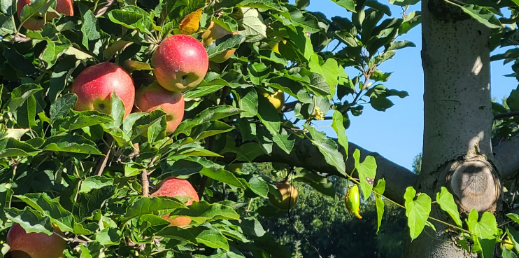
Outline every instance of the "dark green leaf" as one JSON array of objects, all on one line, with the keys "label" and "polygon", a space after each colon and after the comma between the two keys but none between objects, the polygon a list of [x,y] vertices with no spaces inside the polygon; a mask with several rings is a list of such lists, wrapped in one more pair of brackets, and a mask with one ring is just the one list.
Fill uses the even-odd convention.
[{"label": "dark green leaf", "polygon": [[59,98],[53,103],[51,105],[50,109],[50,113],[51,125],[57,119],[66,116],[74,106],[75,105],[77,100],[77,96],[74,94],[67,94]]},{"label": "dark green leaf", "polygon": [[135,217],[146,214],[151,214],[161,210],[180,209],[185,209],[186,207],[182,202],[175,198],[158,196],[159,197],[152,197],[148,198],[144,197],[139,199],[126,209],[125,219],[128,220]]}]

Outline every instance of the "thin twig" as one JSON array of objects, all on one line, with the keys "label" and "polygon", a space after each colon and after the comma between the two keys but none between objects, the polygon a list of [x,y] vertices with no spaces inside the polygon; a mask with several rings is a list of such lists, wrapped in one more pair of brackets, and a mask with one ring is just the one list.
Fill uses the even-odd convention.
[{"label": "thin twig", "polygon": [[111,151],[113,147],[113,138],[109,136],[108,141],[108,149],[106,152],[105,156],[102,161],[102,162],[98,164],[97,175],[98,176],[102,176],[103,173],[110,155]]},{"label": "thin twig", "polygon": [[146,169],[143,169],[141,173],[142,187],[142,195],[145,197],[149,197],[149,188],[148,173]]},{"label": "thin twig", "polygon": [[[86,244],[89,242],[85,240],[79,239],[77,237],[75,238],[64,238],[66,241],[74,243],[81,243]],[[57,235],[59,235],[58,233]]]},{"label": "thin twig", "polygon": [[112,5],[116,2],[118,1],[112,0],[107,0],[107,4],[105,5],[101,8],[95,12],[95,16],[96,18],[101,16],[104,15],[111,5]]},{"label": "thin twig", "polygon": [[[289,186],[290,193],[289,202],[288,206],[289,208],[287,211],[288,217],[290,223],[293,227],[296,232],[297,233],[305,239],[312,248],[316,251],[319,258],[322,258],[319,251],[306,236],[297,229],[294,222],[290,212],[291,209],[290,209],[291,204],[292,200],[292,190]],[[289,173],[290,175],[290,172]],[[288,179],[288,176],[287,177]]]}]

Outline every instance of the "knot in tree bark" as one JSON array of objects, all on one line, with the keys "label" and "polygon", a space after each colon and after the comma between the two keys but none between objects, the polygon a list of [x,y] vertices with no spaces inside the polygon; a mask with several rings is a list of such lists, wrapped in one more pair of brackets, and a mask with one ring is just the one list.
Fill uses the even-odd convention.
[{"label": "knot in tree bark", "polygon": [[450,191],[454,194],[455,200],[462,212],[469,213],[473,208],[480,212],[486,211],[495,212],[501,191],[501,186],[495,167],[482,156],[477,156],[471,158],[455,161],[451,165],[450,170],[447,176],[447,180]]}]

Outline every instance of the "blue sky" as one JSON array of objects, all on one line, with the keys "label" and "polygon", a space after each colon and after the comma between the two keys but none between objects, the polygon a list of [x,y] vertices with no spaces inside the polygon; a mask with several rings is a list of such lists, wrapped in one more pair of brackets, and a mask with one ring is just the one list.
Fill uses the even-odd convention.
[{"label": "blue sky", "polygon": [[[373,109],[369,104],[365,106],[363,114],[358,117],[350,116],[351,126],[346,131],[349,140],[370,151],[377,152],[392,161],[411,170],[414,157],[422,151],[423,131],[423,73],[420,56],[421,44],[421,27],[417,26],[408,33],[398,38],[398,40],[408,40],[414,42],[416,47],[399,50],[393,59],[386,62],[378,68],[385,72],[393,72],[388,82],[384,83],[387,88],[407,91],[410,95],[405,98],[391,97],[394,106],[382,112]],[[491,62],[491,87],[492,96],[500,101],[505,97],[509,95],[511,91],[517,87],[517,82],[515,78],[504,77],[504,75],[512,73],[511,64],[503,65],[502,61]],[[329,18],[336,16],[350,16],[347,11],[330,0],[312,0],[307,10],[321,12]],[[329,125],[331,121],[325,121],[315,124],[332,137],[336,137],[335,133]],[[402,9],[397,6],[391,6],[392,17],[401,17]],[[420,10],[420,3],[408,9],[408,12]],[[357,75],[352,73],[350,69],[346,69],[351,78]],[[388,1],[378,0],[387,5]],[[499,49],[494,54],[504,51]],[[336,46],[332,43],[330,48]]]}]

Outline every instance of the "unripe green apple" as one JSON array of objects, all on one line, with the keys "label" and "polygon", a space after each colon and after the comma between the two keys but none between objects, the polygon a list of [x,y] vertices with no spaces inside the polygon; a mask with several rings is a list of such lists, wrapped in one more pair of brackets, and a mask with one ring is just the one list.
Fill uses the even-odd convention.
[{"label": "unripe green apple", "polygon": [[280,90],[277,91],[273,94],[269,94],[269,93],[262,90],[259,90],[260,93],[264,96],[265,96],[278,112],[282,112],[281,111],[285,103],[284,94],[284,92]]},{"label": "unripe green apple", "polygon": [[275,184],[275,185],[278,189],[283,199],[279,199],[274,196],[275,195],[269,193],[268,195],[271,205],[281,210],[287,210],[292,209],[295,205],[297,201],[298,193],[297,189],[291,185],[287,183],[277,183],[279,184]]},{"label": "unripe green apple", "polygon": [[72,92],[78,96],[78,100],[74,108],[79,111],[94,110],[108,114],[111,112],[111,97],[113,91],[120,98],[124,105],[125,109],[124,117],[131,113],[134,104],[135,96],[135,88],[131,77],[126,71],[116,64],[108,62],[104,62],[96,65],[91,66],[82,71],[75,80],[72,87]]},{"label": "unripe green apple", "polygon": [[[196,191],[188,180],[177,178],[173,176],[167,178],[160,182],[157,186],[158,190],[150,196],[167,196],[171,197],[180,196],[187,196],[190,198],[185,205],[191,205],[194,201],[199,203],[199,198]],[[185,226],[190,224],[191,220],[189,217],[177,217],[172,219],[167,216],[162,217],[170,222],[170,226]]]},{"label": "unripe green apple", "polygon": [[209,61],[207,53],[203,45],[197,40],[191,36],[179,34],[171,36],[162,41],[157,48],[154,53],[151,60],[151,64],[154,69],[153,72],[159,84],[166,89],[170,91],[185,91],[193,89],[203,80],[208,70],[209,65]]},{"label": "unripe green apple", "polygon": [[54,234],[50,235],[50,236],[44,233],[27,233],[18,223],[14,223],[8,232],[6,241],[10,248],[10,253],[13,258],[63,258],[65,257],[63,253],[66,247],[66,243],[64,239],[56,234],[63,235],[63,234],[56,226],[54,229]]},{"label": "unripe green apple", "polygon": [[243,167],[243,164],[245,163],[235,163],[228,165],[226,168],[226,170],[231,171],[229,172],[240,173]]},{"label": "unripe green apple", "polygon": [[153,84],[139,89],[136,94],[135,106],[142,112],[150,113],[160,107],[168,115],[166,116],[167,126],[166,133],[168,134],[173,133],[182,121],[184,114],[185,101],[181,92],[175,92],[169,91],[160,86],[156,81]]},{"label": "unripe green apple", "polygon": [[[45,20],[43,16],[37,14],[28,19],[23,25],[26,29],[33,30],[41,30],[44,26],[46,22],[50,21],[54,18],[58,17],[57,13],[51,12],[46,12],[46,21]],[[72,0],[56,0],[56,6],[55,11],[61,14],[68,16],[73,16],[74,14]],[[21,14],[23,7],[31,3],[31,0],[17,0],[17,13],[19,18],[21,18]]]}]

